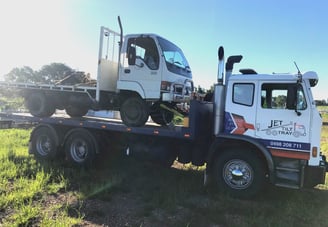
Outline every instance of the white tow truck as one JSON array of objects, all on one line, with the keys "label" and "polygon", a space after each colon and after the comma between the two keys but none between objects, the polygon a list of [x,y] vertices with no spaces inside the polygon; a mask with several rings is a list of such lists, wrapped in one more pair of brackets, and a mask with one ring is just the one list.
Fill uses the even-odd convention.
[{"label": "white tow truck", "polygon": [[54,114],[56,109],[65,109],[68,115],[72,117],[82,117],[90,110],[119,110],[124,123],[129,126],[143,126],[150,116],[154,122],[165,125],[171,122],[173,117],[172,109],[178,111],[177,104],[189,102],[193,88],[192,74],[187,61],[181,49],[171,42],[155,34],[132,34],[123,36],[123,30],[119,16],[118,19],[121,32],[119,33],[101,26],[97,76],[96,83],[88,84],[63,85],[59,83],[47,84],[0,82],[0,89],[6,89],[11,88],[20,90],[25,99],[26,106],[33,116],[42,117],[48,117]]},{"label": "white tow truck", "polygon": [[[176,160],[181,163],[191,163],[198,166],[206,165],[205,182],[213,182],[221,189],[235,196],[242,197],[255,196],[268,181],[273,185],[296,189],[324,184],[327,168],[326,158],[320,151],[320,139],[322,120],[312,96],[311,88],[317,84],[318,80],[317,74],[312,72],[293,74],[259,74],[251,69],[240,70],[241,74],[232,74],[234,64],[241,61],[242,56],[230,56],[225,64],[224,51],[221,46],[218,51],[219,59],[218,79],[216,83],[212,101],[191,100],[188,118],[184,125],[164,126],[147,124],[141,127],[131,127],[116,121],[86,117],[80,118],[51,117],[43,118],[14,114],[0,114],[4,118],[13,120],[20,119],[40,124],[31,132],[29,151],[40,159],[51,159],[66,155],[66,160],[76,165],[87,165],[93,162],[95,157],[103,152],[110,152],[111,148],[118,144],[128,153],[135,152],[139,149],[148,151],[158,157],[163,164],[170,165]],[[142,64],[136,59],[137,66]]]}]

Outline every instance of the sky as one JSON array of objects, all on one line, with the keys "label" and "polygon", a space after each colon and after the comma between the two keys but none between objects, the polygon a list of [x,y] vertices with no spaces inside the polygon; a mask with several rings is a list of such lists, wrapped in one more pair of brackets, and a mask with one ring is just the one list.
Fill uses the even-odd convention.
[{"label": "sky", "polygon": [[294,60],[302,72],[315,71],[319,74],[319,83],[313,90],[315,99],[328,99],[328,2],[324,0],[222,0],[164,0],[153,1],[147,0],[5,0],[0,2],[0,78],[16,67],[28,66],[38,71],[42,66],[55,62],[62,63],[76,70],[84,71],[96,77],[100,25],[119,32],[117,16],[121,17],[124,34],[135,33],[156,33],[178,45],[183,51],[190,65],[195,85],[207,89],[216,82],[217,66],[217,50],[220,45],[224,46],[226,56],[241,54],[243,58],[242,62],[234,67],[235,74],[242,68],[253,68],[259,73],[297,73]]}]

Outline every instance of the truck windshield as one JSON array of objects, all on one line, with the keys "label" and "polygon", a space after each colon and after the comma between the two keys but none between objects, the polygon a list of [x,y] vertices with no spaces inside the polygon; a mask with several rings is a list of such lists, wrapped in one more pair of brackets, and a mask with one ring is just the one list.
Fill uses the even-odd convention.
[{"label": "truck windshield", "polygon": [[170,72],[184,76],[190,78],[192,78],[192,76],[190,68],[188,63],[182,51],[182,50],[172,43],[160,37],[158,37],[159,44],[162,50],[166,63],[167,68]]}]

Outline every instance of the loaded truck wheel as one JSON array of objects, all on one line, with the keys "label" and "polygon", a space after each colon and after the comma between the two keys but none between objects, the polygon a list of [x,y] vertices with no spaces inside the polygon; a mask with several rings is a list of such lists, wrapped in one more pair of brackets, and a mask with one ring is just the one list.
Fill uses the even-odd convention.
[{"label": "loaded truck wheel", "polygon": [[55,110],[55,107],[50,99],[46,99],[48,98],[42,93],[33,93],[26,97],[25,100],[25,105],[29,111],[33,116],[40,117],[49,117],[54,114]]},{"label": "loaded truck wheel", "polygon": [[219,189],[226,192],[232,196],[242,198],[246,198],[251,197],[258,193],[263,188],[265,179],[265,171],[262,164],[261,160],[259,158],[254,152],[242,150],[235,150],[233,149],[225,151],[216,158],[213,169],[213,174],[214,180]]},{"label": "loaded truck wheel", "polygon": [[33,153],[37,159],[44,160],[51,160],[55,158],[56,158],[59,153],[58,149],[59,145],[59,139],[58,135],[56,131],[53,127],[49,126],[39,126],[33,130],[31,134],[31,142],[30,153]]},{"label": "loaded truck wheel", "polygon": [[121,117],[124,124],[128,126],[135,126],[137,127],[142,126],[147,122],[149,115],[148,107],[145,101],[139,97],[130,97],[125,100],[122,104],[120,110]]},{"label": "loaded truck wheel", "polygon": [[70,106],[72,105],[68,106],[67,106],[65,110],[67,114],[71,117],[81,117],[87,114],[88,112],[88,108],[84,107]]},{"label": "loaded truck wheel", "polygon": [[90,166],[93,164],[95,157],[96,153],[98,152],[98,148],[97,141],[93,135],[87,130],[85,129],[79,128],[77,129],[73,129],[67,133],[67,134],[64,145],[64,149],[66,156],[67,161],[71,164],[78,166]]},{"label": "loaded truck wheel", "polygon": [[153,110],[150,115],[152,120],[156,123],[160,125],[165,126],[172,122],[172,121],[174,117],[174,113],[168,110],[164,109],[159,106],[161,105],[157,103],[152,106],[152,108]]}]

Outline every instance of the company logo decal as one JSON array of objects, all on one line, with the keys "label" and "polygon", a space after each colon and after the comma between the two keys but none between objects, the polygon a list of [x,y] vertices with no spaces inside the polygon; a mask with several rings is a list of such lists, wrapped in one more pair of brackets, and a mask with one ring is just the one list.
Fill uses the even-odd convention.
[{"label": "company logo decal", "polygon": [[253,124],[247,123],[243,116],[231,113],[226,112],[225,115],[225,133],[234,134],[243,134],[249,129],[254,130],[255,128]]},{"label": "company logo decal", "polygon": [[263,129],[256,129],[259,131],[264,131],[267,135],[276,136],[293,136],[297,138],[297,137],[306,136],[306,128],[304,125],[291,121],[289,123],[285,123],[281,120],[271,120],[267,128]]}]

